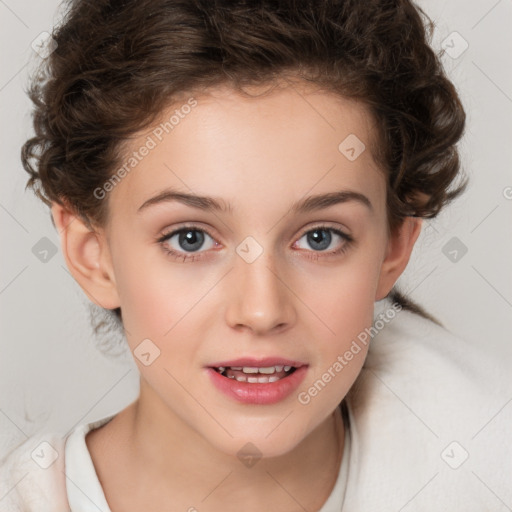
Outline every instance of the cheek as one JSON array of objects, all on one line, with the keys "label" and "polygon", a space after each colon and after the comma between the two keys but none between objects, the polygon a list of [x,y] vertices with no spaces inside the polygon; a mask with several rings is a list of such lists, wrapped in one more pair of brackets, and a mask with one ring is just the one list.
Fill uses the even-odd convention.
[{"label": "cheek", "polygon": [[378,250],[370,251],[359,250],[335,271],[316,276],[318,286],[312,287],[310,283],[302,289],[310,289],[304,299],[322,322],[315,321],[320,329],[315,332],[316,351],[318,359],[311,377],[302,389],[303,394],[297,398],[302,405],[314,404],[315,408],[330,410],[340,402],[359,375],[368,351],[370,340],[367,331],[373,323],[375,295],[380,269],[379,261],[381,257]]},{"label": "cheek", "polygon": [[324,334],[322,338],[327,339],[330,347],[340,347],[348,340],[373,322],[373,312],[380,268],[378,251],[371,254],[365,253],[361,250],[352,254],[340,265],[336,268],[325,268],[320,271],[316,270],[313,277],[310,273],[299,286],[302,290],[301,295],[304,301],[321,321],[320,325]]},{"label": "cheek", "polygon": [[116,284],[120,298],[123,317],[127,330],[137,334],[137,336],[161,338],[189,311],[201,296],[201,289],[198,289],[199,282],[194,279],[192,284],[190,272],[167,260],[164,251],[155,246],[149,249],[141,244],[139,249],[132,244],[132,250],[128,250],[129,244],[119,241],[113,256],[113,263],[115,270]]},{"label": "cheek", "polygon": [[357,376],[364,362],[368,348],[368,344],[364,337],[365,330],[371,326],[373,321],[374,305],[373,297],[374,289],[373,283],[363,283],[362,276],[352,275],[345,279],[341,279],[336,283],[330,285],[332,289],[328,295],[329,299],[324,301],[317,306],[326,325],[325,335],[319,336],[317,348],[319,357],[319,363],[316,368],[315,377],[319,379],[324,372],[330,371],[336,373],[336,383],[332,387],[347,391],[350,386]]},{"label": "cheek", "polygon": [[153,265],[145,265],[139,260],[136,266],[132,266],[129,262],[125,262],[125,269],[119,276],[118,286],[124,322],[128,331],[137,332],[146,337],[156,336],[161,337],[171,326],[172,316],[171,312],[172,304],[169,300],[169,292],[170,288],[179,298],[179,290],[165,279]]}]

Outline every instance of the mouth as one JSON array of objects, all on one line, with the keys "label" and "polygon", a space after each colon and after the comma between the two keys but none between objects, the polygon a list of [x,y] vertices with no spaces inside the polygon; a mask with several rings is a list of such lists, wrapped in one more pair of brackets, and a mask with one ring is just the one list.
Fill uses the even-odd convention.
[{"label": "mouth", "polygon": [[213,367],[211,368],[221,375],[229,379],[233,379],[239,382],[247,382],[253,384],[260,383],[258,384],[273,383],[287,377],[297,370],[297,367],[289,365],[275,365],[273,366],[260,367],[252,366],[225,366]]},{"label": "mouth", "polygon": [[219,362],[205,368],[212,382],[217,389],[230,398],[242,403],[263,405],[276,403],[288,397],[302,382],[308,370],[308,365],[302,362],[274,358],[258,359],[241,359],[234,361]]}]

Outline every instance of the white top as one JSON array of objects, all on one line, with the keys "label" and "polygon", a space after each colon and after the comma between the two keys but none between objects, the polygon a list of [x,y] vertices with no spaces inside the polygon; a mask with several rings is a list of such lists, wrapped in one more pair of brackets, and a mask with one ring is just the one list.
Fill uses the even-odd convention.
[{"label": "white top", "polygon": [[75,428],[66,440],[65,451],[65,460],[66,474],[72,484],[67,484],[67,498],[72,512],[83,512],[91,510],[91,506],[99,512],[111,512],[99,481],[89,452],[85,441],[85,437],[89,431],[99,427],[109,422],[116,415],[112,415],[95,422],[80,425]]},{"label": "white top", "polygon": [[[435,510],[457,512],[507,511],[512,505],[512,385],[507,364],[486,351],[485,339],[479,345],[463,340],[430,321],[403,309],[373,337],[363,369],[345,399],[349,413],[350,431],[346,430],[345,450],[335,487],[320,512],[373,512],[377,510],[428,512]],[[66,439],[60,434],[40,432],[13,449],[0,462],[0,512],[83,512],[93,510],[109,511],[85,443],[85,433],[113,416],[78,427]],[[381,312],[390,311],[391,300],[376,302],[375,320]]]}]

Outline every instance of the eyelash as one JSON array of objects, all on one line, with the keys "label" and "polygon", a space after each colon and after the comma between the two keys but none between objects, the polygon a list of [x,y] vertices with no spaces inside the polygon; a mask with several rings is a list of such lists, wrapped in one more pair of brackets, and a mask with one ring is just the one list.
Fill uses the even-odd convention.
[{"label": "eyelash", "polygon": [[[196,231],[205,233],[214,240],[214,237],[206,229],[191,225],[186,225],[161,236],[155,240],[159,243],[166,254],[176,260],[189,261],[193,262],[201,259],[201,252],[191,253],[180,253],[168,247],[165,243],[175,235],[183,232]],[[322,257],[330,257],[344,254],[350,248],[354,241],[353,237],[333,227],[324,225],[319,225],[305,231],[301,234],[297,240],[299,240],[305,235],[311,232],[318,231],[328,231],[340,236],[344,241],[343,245],[338,249],[329,252],[323,251],[305,251],[314,254],[306,256],[309,259],[315,261]]]}]

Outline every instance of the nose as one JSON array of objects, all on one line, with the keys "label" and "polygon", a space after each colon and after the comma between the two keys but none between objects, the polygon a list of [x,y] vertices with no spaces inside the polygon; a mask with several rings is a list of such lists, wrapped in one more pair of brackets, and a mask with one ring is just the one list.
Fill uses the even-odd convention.
[{"label": "nose", "polygon": [[273,263],[271,255],[265,252],[252,263],[248,263],[237,256],[234,270],[230,274],[230,279],[227,285],[228,289],[226,292],[228,297],[226,313],[226,321],[229,326],[237,330],[248,330],[255,334],[261,335],[279,332],[288,328],[297,320],[296,309],[293,301],[294,295],[285,279],[281,276]]}]

